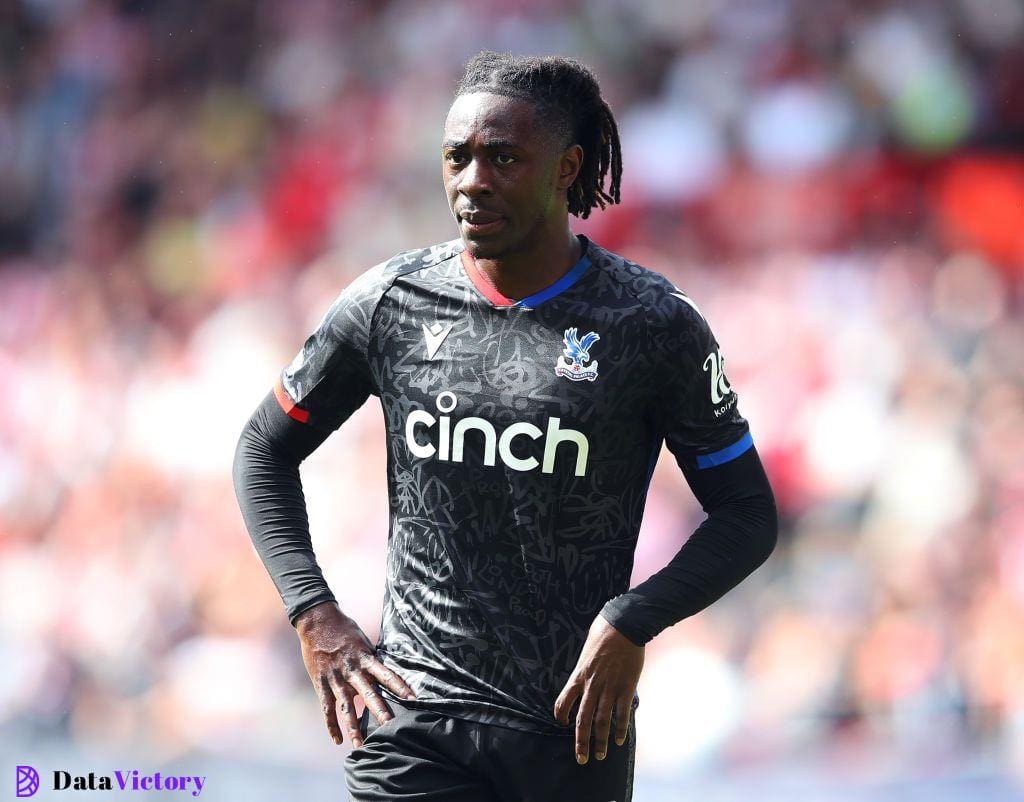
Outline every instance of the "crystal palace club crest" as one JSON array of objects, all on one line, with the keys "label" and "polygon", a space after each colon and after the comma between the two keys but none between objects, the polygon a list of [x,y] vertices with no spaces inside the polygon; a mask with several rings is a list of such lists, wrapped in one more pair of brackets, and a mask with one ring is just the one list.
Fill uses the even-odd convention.
[{"label": "crystal palace club crest", "polygon": [[556,375],[575,381],[595,381],[598,375],[598,361],[589,362],[590,358],[589,350],[593,344],[600,340],[600,335],[595,332],[590,332],[579,338],[577,332],[577,328],[573,327],[566,330],[564,334],[564,346],[563,354],[558,357],[555,369]]}]

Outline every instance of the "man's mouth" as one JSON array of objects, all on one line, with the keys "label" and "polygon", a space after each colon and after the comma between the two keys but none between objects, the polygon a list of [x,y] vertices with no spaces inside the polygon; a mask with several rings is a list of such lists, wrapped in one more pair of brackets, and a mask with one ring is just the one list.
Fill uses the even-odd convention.
[{"label": "man's mouth", "polygon": [[467,235],[476,236],[490,233],[498,229],[504,222],[504,217],[494,212],[479,210],[460,212],[459,216],[463,230]]}]

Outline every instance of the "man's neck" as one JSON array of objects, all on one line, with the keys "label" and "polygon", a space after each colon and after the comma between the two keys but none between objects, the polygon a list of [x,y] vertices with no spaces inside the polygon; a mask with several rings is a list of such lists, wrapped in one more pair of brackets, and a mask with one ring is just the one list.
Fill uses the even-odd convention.
[{"label": "man's neck", "polygon": [[528,297],[548,287],[564,275],[582,257],[582,245],[576,235],[566,226],[564,235],[523,252],[498,259],[475,259],[477,267],[503,296],[516,300]]}]

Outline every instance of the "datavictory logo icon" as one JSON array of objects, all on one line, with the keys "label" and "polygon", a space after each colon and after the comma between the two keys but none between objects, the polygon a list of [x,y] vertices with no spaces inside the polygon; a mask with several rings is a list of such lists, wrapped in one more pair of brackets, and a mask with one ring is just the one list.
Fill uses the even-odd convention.
[{"label": "datavictory logo icon", "polygon": [[26,765],[18,765],[16,768],[16,797],[21,798],[30,797],[36,794],[39,788],[40,780],[39,775],[34,767]]}]

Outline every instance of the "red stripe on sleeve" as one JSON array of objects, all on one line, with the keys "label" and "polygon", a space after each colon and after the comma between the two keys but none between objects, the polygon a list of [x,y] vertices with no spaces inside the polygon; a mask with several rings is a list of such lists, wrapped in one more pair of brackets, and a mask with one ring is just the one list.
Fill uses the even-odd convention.
[{"label": "red stripe on sleeve", "polygon": [[276,399],[284,412],[290,417],[302,423],[307,423],[309,418],[309,412],[298,407],[292,402],[282,385],[279,377],[274,387],[274,394]]}]

